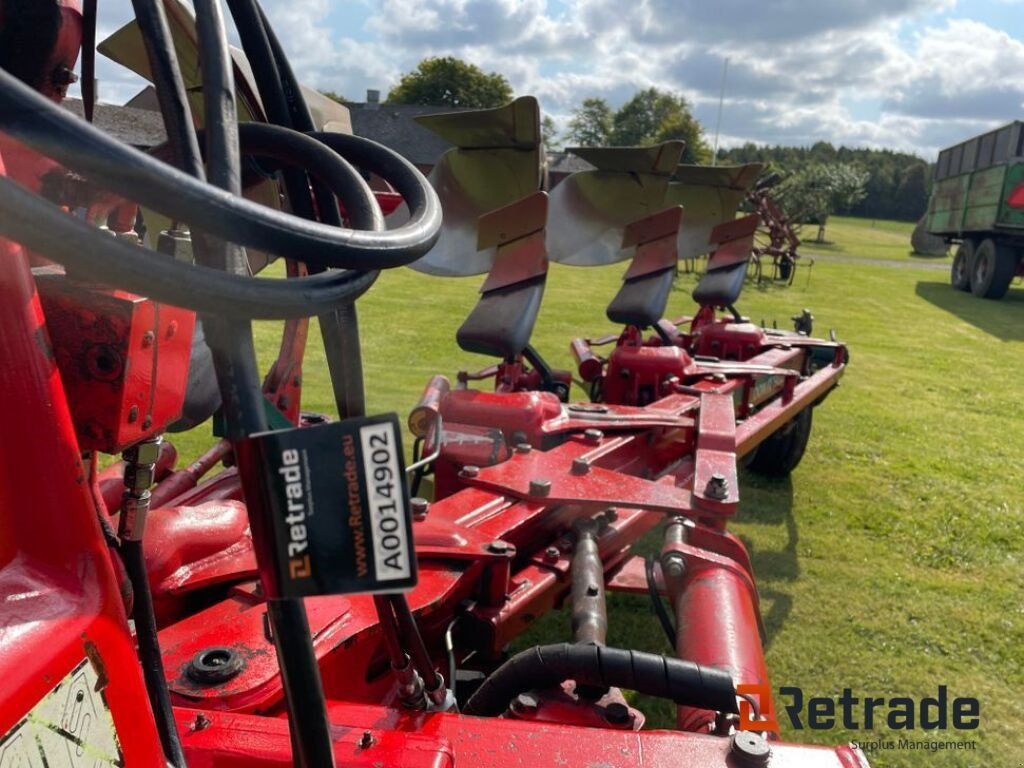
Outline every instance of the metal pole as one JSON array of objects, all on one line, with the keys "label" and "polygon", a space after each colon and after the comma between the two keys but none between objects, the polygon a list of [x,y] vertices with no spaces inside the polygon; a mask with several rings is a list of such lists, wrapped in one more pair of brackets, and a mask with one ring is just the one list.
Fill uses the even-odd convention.
[{"label": "metal pole", "polygon": [[719,147],[719,136],[723,110],[723,106],[729,58],[725,57],[723,61],[723,69],[720,88],[720,95],[716,122],[712,163],[713,167],[717,165],[717,155]]}]

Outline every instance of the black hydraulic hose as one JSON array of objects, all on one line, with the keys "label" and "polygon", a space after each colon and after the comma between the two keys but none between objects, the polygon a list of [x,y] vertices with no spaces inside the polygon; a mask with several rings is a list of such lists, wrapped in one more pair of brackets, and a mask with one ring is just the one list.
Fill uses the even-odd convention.
[{"label": "black hydraulic hose", "polygon": [[656,616],[670,646],[674,648],[676,641],[676,631],[672,620],[662,600],[661,594],[657,585],[655,570],[656,560],[654,556],[648,556],[645,560],[645,572],[647,588],[651,603],[652,609]]},{"label": "black hydraulic hose", "polygon": [[[299,768],[330,768],[334,766],[333,749],[320,677],[312,647],[311,634],[303,601],[298,599],[273,599],[267,601],[268,616],[274,635],[283,687],[286,693],[293,750],[293,764]],[[313,654],[311,668],[307,659]]]},{"label": "black hydraulic hose", "polygon": [[[227,0],[253,71],[269,119],[300,130],[313,131],[313,121],[282,47],[256,0]],[[356,308],[353,302],[343,302],[332,314],[320,316],[320,325],[331,374],[331,379],[340,418],[362,417],[366,410]],[[405,669],[407,655],[422,678],[427,691],[437,696],[444,684],[433,665],[407,601],[402,594],[375,599],[393,669]],[[311,134],[317,139],[358,164],[368,165],[363,154],[366,145],[358,141],[349,141],[341,134],[323,132]],[[370,198],[379,218],[371,222],[352,221],[354,225],[381,230],[385,224],[374,199]],[[372,169],[385,178],[395,175],[396,168]],[[323,209],[318,185],[313,184],[319,209]],[[353,216],[347,197],[346,212]],[[316,265],[315,259],[306,260]]]},{"label": "black hydraulic hose", "polygon": [[[298,131],[313,132],[316,128],[313,118],[291,65],[275,32],[257,0],[247,0],[250,6],[254,7],[259,16],[259,20],[263,29],[263,35],[261,39],[268,47],[275,64],[275,69],[278,76],[275,84],[279,89],[286,103],[289,119],[288,126]],[[314,180],[312,186],[313,192],[319,212],[336,210],[333,199],[325,198],[325,187]]]},{"label": "black hydraulic hose", "polygon": [[[282,47],[256,0],[227,0],[234,18],[269,118],[297,129],[313,131],[313,121]],[[320,317],[320,324],[329,364],[336,403],[341,418],[365,416],[366,410],[356,308],[353,302],[344,302],[330,315]],[[429,692],[437,693],[443,684],[434,667],[405,596],[397,595],[374,599],[393,668],[399,670],[406,666],[407,653]],[[349,141],[341,134],[323,132],[312,134],[315,138],[359,164],[366,165],[363,151],[366,145],[358,141]],[[375,202],[370,198],[379,218],[371,222],[352,221],[355,225],[380,230],[385,225]],[[394,175],[396,169],[376,168],[384,178]],[[346,212],[353,214],[346,197]],[[273,58],[273,66],[266,60]]]},{"label": "black hydraulic hose", "polygon": [[248,1],[256,7],[279,74],[282,89],[292,121],[292,127],[304,131],[313,131],[315,127],[308,105],[302,95],[301,88],[294,74],[293,70],[280,42],[259,3],[254,0]]},{"label": "black hydraulic hose", "polygon": [[83,274],[101,276],[104,281],[125,290],[149,296],[155,300],[205,313],[217,313],[228,316],[270,320],[306,317],[331,311],[341,303],[362,294],[372,285],[375,273],[356,271],[331,271],[305,278],[278,280],[233,275],[211,268],[185,265],[109,236],[90,225],[65,213],[62,209],[25,189],[9,178],[0,177],[0,234]]},{"label": "black hydraulic hose", "polygon": [[401,645],[397,623],[391,605],[386,596],[374,594],[373,601],[379,617],[385,646],[389,661],[393,669],[402,669],[407,665],[409,660]]},{"label": "black hydraulic hose", "polygon": [[[327,768],[334,765],[332,740],[327,720],[325,699],[304,603],[295,598],[268,600],[268,618],[271,624],[288,712],[294,765],[304,768]],[[206,141],[212,181],[233,194],[241,195],[240,154],[232,70],[219,0],[196,0],[197,34],[199,39],[207,126]],[[206,333],[212,350],[224,408],[228,437],[236,444],[249,435],[268,429],[250,321],[210,316],[206,318]],[[237,271],[245,268],[244,263],[227,243],[218,243],[225,269]],[[248,498],[252,489],[245,486],[242,491]]]},{"label": "black hydraulic hose", "polygon": [[[244,52],[252,70],[260,98],[269,123],[305,131],[313,130],[312,122],[298,124],[293,120],[280,67],[268,37],[273,34],[269,24],[265,24],[259,9],[252,0],[228,0],[228,6],[237,28]],[[336,200],[323,185],[313,181],[312,188],[316,203],[315,211],[310,198],[310,184],[303,172],[290,168],[284,173],[283,178],[293,212],[309,220],[319,220],[327,224],[338,226],[342,224]]]},{"label": "black hydraulic hose", "polygon": [[[147,59],[164,124],[177,166],[186,174],[200,180],[204,178],[204,171],[183,79],[177,64],[177,55],[162,1],[150,0],[132,0],[133,8],[146,53]],[[188,217],[176,217],[188,221]]]},{"label": "black hydraulic hose", "polygon": [[654,654],[595,645],[581,645],[563,643],[530,648],[515,655],[489,676],[469,699],[462,710],[465,715],[496,716],[502,714],[516,695],[535,689],[554,687],[569,679],[588,686],[618,687],[674,701],[678,704],[734,714],[738,711],[734,682],[727,672],[691,662]]},{"label": "black hydraulic hose", "polygon": [[[313,131],[314,124],[301,90],[285,54],[257,0],[227,0],[237,27],[243,48],[250,63],[267,117],[270,122],[298,130]],[[365,415],[365,397],[358,329],[358,316],[354,302],[344,302],[334,311],[318,317],[336,402],[341,418]],[[311,185],[305,174],[292,169],[285,171],[283,177],[293,211],[307,219],[319,218],[327,223],[341,224],[336,199],[324,185],[313,178]],[[362,181],[361,194],[344,197],[351,224],[357,229],[384,230],[383,216],[368,186]],[[373,210],[374,217],[361,216],[350,208],[361,204]],[[307,258],[313,272],[323,269],[323,264]],[[316,201],[315,211],[308,195],[311,187]]]},{"label": "black hydraulic hose", "polygon": [[[7,73],[0,70],[0,130],[102,186],[217,237],[280,255],[333,267],[368,270],[406,265],[423,255],[438,240],[442,211],[436,194],[416,168],[389,149],[368,140],[348,136],[348,145],[364,159],[345,155],[351,161],[383,176],[403,196],[413,215],[403,227],[381,233],[335,227],[312,222],[262,206],[216,188],[171,167],[153,157],[122,144],[55,105]],[[392,179],[370,165],[400,172]]]},{"label": "black hydraulic hose", "polygon": [[404,647],[409,654],[416,669],[423,679],[427,694],[437,694],[444,684],[435,667],[419,631],[415,618],[412,613],[405,595],[389,595],[385,598],[390,602],[397,621]]},{"label": "black hydraulic hose", "polygon": [[97,0],[84,0],[82,8],[82,21],[83,29],[81,63],[81,90],[84,117],[89,122],[93,121],[96,98],[96,80],[95,71],[97,12]]},{"label": "black hydraulic hose", "polygon": [[322,183],[331,195],[344,200],[346,212],[354,228],[379,231],[385,228],[384,218],[367,182],[345,157],[312,136],[282,127],[265,123],[246,122],[237,125],[242,154],[279,161],[298,168],[309,168],[311,176]]},{"label": "black hydraulic hose", "polygon": [[141,541],[124,540],[118,549],[133,591],[133,613],[138,648],[145,684],[164,754],[175,768],[182,768],[186,765],[169,695],[158,638],[153,604]]}]

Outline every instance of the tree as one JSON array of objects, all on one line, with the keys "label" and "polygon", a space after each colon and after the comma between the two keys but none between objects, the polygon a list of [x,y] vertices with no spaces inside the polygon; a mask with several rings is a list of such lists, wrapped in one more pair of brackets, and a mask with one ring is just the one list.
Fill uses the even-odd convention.
[{"label": "tree", "polygon": [[703,132],[701,126],[688,111],[682,110],[679,114],[669,117],[663,122],[653,138],[653,144],[671,140],[681,140],[685,142],[685,147],[680,159],[680,163],[693,164],[706,164],[711,162],[712,151],[703,137]]},{"label": "tree", "polygon": [[613,112],[605,100],[601,98],[587,98],[582,102],[581,106],[574,111],[569,123],[566,135],[566,143],[576,146],[607,146],[610,142],[612,132]]},{"label": "tree", "polygon": [[553,118],[549,115],[544,115],[541,121],[541,131],[542,141],[546,149],[554,152],[555,146],[559,139],[557,126]]},{"label": "tree", "polygon": [[689,106],[682,96],[652,87],[638,92],[614,114],[611,143],[619,146],[648,145],[674,139],[680,139],[687,142],[688,148],[684,151],[683,162],[697,162],[710,160],[710,151],[703,139],[701,126],[690,113]]},{"label": "tree", "polygon": [[850,207],[864,197],[868,174],[855,165],[843,163],[829,164],[816,163],[792,174],[776,187],[774,196],[793,222],[818,225],[817,243],[824,242],[825,228],[829,215],[837,209]]},{"label": "tree", "polygon": [[506,78],[498,73],[486,73],[472,64],[453,57],[433,57],[422,60],[415,70],[402,76],[398,85],[389,92],[385,102],[395,104],[415,104],[475,108],[491,108],[501,106],[512,100],[513,90]]}]

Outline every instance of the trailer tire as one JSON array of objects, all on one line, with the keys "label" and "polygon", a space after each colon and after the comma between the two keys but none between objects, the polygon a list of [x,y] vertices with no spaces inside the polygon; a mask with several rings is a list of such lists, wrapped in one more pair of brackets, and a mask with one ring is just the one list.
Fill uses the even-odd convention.
[{"label": "trailer tire", "polygon": [[746,467],[754,473],[773,478],[783,478],[789,475],[800,463],[807,447],[812,428],[812,406],[803,410],[787,424],[759,445]]},{"label": "trailer tire", "polygon": [[974,265],[971,271],[971,290],[976,297],[997,300],[1003,298],[1007,292],[1015,273],[1017,260],[1014,250],[1004,245],[999,245],[990,238],[985,238],[975,251]]},{"label": "trailer tire", "polygon": [[950,277],[952,288],[966,292],[971,290],[971,277],[972,271],[971,264],[974,252],[973,243],[969,240],[964,240],[958,247],[955,253],[951,268]]}]

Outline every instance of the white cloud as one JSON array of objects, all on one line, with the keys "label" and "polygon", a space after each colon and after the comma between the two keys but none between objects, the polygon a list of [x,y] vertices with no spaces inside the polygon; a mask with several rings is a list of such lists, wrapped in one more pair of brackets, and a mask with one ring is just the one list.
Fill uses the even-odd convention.
[{"label": "white cloud", "polygon": [[[358,5],[363,23],[339,30],[326,21],[338,10],[329,0],[264,0],[265,7],[301,79],[315,86],[360,99],[367,88],[386,90],[427,55],[455,55],[507,76],[517,92],[537,94],[545,110],[564,123],[573,107],[588,96],[601,96],[617,107],[638,89],[653,86],[683,93],[706,126],[713,125],[724,58],[729,58],[722,144],[746,140],[797,144],[823,140],[915,150],[926,155],[982,127],[1018,116],[1024,101],[1024,42],[977,21],[964,18],[946,19],[955,0],[849,0],[840,4],[818,0],[779,0],[770,4],[743,0],[639,0],[628,5],[616,0],[387,0]],[[110,30],[128,14],[117,4],[101,3],[101,24]],[[127,87],[107,69],[101,70],[104,98]],[[963,3],[954,12],[969,14]]]}]

